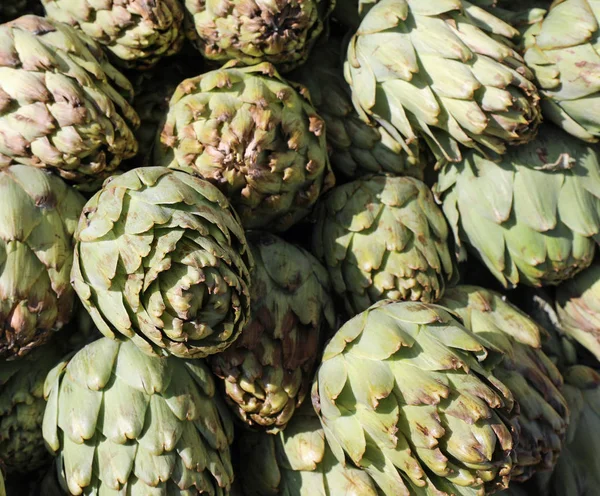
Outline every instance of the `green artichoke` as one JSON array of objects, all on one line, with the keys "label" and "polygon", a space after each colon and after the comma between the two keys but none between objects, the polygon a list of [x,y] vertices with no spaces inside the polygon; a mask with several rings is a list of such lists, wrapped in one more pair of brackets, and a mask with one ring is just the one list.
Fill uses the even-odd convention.
[{"label": "green artichoke", "polygon": [[173,55],[182,48],[185,37],[183,29],[184,10],[179,0],[112,0],[99,2],[95,0],[41,0],[46,10],[46,15],[52,19],[79,28],[92,39],[105,46],[121,65],[143,69],[152,68],[161,58]]},{"label": "green artichoke", "polygon": [[104,187],[85,206],[77,229],[73,268],[71,276],[74,288],[100,331],[109,338],[130,338],[147,353],[168,353],[185,358],[199,358],[224,350],[236,339],[246,322],[250,312],[249,273],[252,264],[243,229],[224,196],[207,182],[183,173],[160,167],[137,168],[105,182]]},{"label": "green artichoke", "polygon": [[516,145],[526,143],[535,137],[541,118],[538,93],[532,81],[533,76],[518,53],[508,43],[508,39],[518,35],[518,31],[486,11],[464,0],[379,0],[365,15],[357,32],[350,42],[345,70],[346,78],[352,88],[355,105],[362,119],[378,121],[396,139],[414,140],[417,135],[421,135],[440,162],[463,160],[460,145],[486,152],[505,153],[507,144]]},{"label": "green artichoke", "polygon": [[536,471],[552,469],[556,463],[565,439],[569,414],[567,403],[561,392],[563,378],[554,364],[542,350],[542,336],[546,333],[532,319],[509,303],[499,294],[474,286],[459,286],[447,290],[440,304],[457,314],[467,328],[478,337],[488,350],[492,350],[504,356],[502,365],[494,369],[495,376],[510,389],[520,407],[519,423],[520,427],[519,443],[516,447],[517,465],[513,470],[510,480],[522,482],[531,478]]},{"label": "green artichoke", "polygon": [[483,495],[485,491],[506,488],[513,468],[513,452],[517,443],[517,426],[512,418],[518,411],[510,390],[481,363],[487,356],[489,362],[494,361],[477,337],[461,325],[442,307],[420,303],[384,301],[377,303],[342,326],[327,345],[313,390],[313,404],[320,417],[330,448],[340,463],[344,463],[344,453],[358,466],[368,473],[386,496],[447,494],[460,495]]},{"label": "green artichoke", "polygon": [[325,264],[331,277],[333,289],[344,301],[347,312],[351,316],[364,310],[378,300],[386,299],[434,302],[441,298],[447,281],[452,279],[455,272],[453,258],[448,247],[449,231],[442,213],[436,204],[428,187],[417,179],[402,177],[373,176],[363,178],[336,188],[322,200],[317,213],[317,221],[313,237],[313,251]]},{"label": "green artichoke", "polygon": [[267,2],[252,0],[243,0],[207,2],[203,0],[184,0],[186,11],[186,35],[207,59],[222,63],[229,60],[236,60],[246,65],[269,62],[275,65],[282,71],[289,71],[305,62],[314,44],[324,30],[326,20],[334,5],[336,0],[272,0]]},{"label": "green artichoke", "polygon": [[131,129],[139,124],[139,118],[126,99],[132,96],[132,87],[128,80],[107,62],[100,46],[86,36],[63,24],[35,16],[25,16],[0,27],[0,167],[5,167],[15,162],[50,169],[59,174],[66,180],[78,183],[98,182],[111,174],[123,160],[134,156],[137,151],[137,142]]},{"label": "green artichoke", "polygon": [[9,474],[18,473],[28,473],[43,467],[50,457],[42,437],[42,421],[46,404],[44,398],[44,382],[48,373],[62,358],[61,351],[54,340],[47,345],[37,349],[22,360],[0,362],[0,462]]},{"label": "green artichoke", "polygon": [[527,33],[525,43],[527,47],[524,56],[527,65],[533,70],[542,98],[541,106],[545,118],[560,126],[569,133],[585,141],[596,142],[600,136],[600,48],[598,41],[600,34],[600,7],[597,2],[589,0],[556,0],[543,20],[534,25]]},{"label": "green artichoke", "polygon": [[275,433],[283,429],[305,397],[309,390],[326,331],[335,327],[335,316],[327,272],[310,253],[275,236],[266,233],[250,232],[248,240],[256,266],[252,274],[252,294],[251,317],[237,341],[224,352],[211,357],[211,364],[214,373],[223,380],[227,400],[239,418],[248,425],[266,428],[267,432]]},{"label": "green artichoke", "polygon": [[302,406],[293,417],[286,429],[277,436],[254,432],[244,432],[238,442],[241,464],[239,473],[245,496],[341,496],[377,496],[381,494],[367,473],[354,467],[349,462],[345,465],[337,461],[327,444],[323,430],[311,405],[307,403]]},{"label": "green artichoke", "polygon": [[414,140],[409,147],[403,140],[397,140],[381,126],[363,122],[353,107],[350,88],[344,79],[341,58],[342,41],[334,37],[325,44],[317,46],[307,63],[295,71],[289,74],[289,78],[306,86],[317,111],[326,124],[326,139],[331,152],[330,159],[335,173],[347,178],[352,179],[368,174],[387,172],[398,175],[409,175],[422,180],[426,162],[420,153],[419,140]]},{"label": "green artichoke", "polygon": [[458,244],[466,247],[481,259],[498,280],[506,287],[513,287],[520,283],[534,286],[553,285],[572,277],[591,263],[595,250],[595,239],[600,241],[600,168],[597,151],[548,124],[544,127],[537,140],[525,146],[512,149],[498,164],[471,152],[461,164],[450,164],[442,168],[435,191],[443,201],[443,210],[454,232]]},{"label": "green artichoke", "polygon": [[71,494],[189,495],[202,493],[218,496],[226,495],[233,479],[229,447],[233,440],[233,425],[225,406],[215,394],[215,384],[210,372],[201,360],[183,360],[170,357],[151,357],[142,352],[130,341],[118,342],[103,337],[56,366],[47,377],[44,393],[48,401],[43,421],[43,436],[49,447],[57,455],[56,464],[61,485],[68,488]]},{"label": "green artichoke", "polygon": [[85,201],[81,195],[66,185],[62,180],[39,169],[23,165],[15,165],[0,169],[0,273],[0,358],[18,357],[43,344],[59,329],[69,321],[74,306],[75,295],[70,283],[70,273],[73,261],[73,235]]},{"label": "green artichoke", "polygon": [[[43,10],[39,0],[3,0],[0,4],[0,23],[7,22],[27,14],[42,14]],[[0,490],[0,495],[2,494]]]},{"label": "green artichoke", "polygon": [[311,103],[280,77],[271,64],[265,63],[253,67],[237,68],[232,64],[181,83],[171,101],[171,107],[155,150],[155,163],[196,174],[218,186],[230,200],[239,214],[246,229],[268,228],[277,231],[284,231],[308,214],[322,192],[333,186],[334,178],[329,165],[323,121],[317,114]]}]

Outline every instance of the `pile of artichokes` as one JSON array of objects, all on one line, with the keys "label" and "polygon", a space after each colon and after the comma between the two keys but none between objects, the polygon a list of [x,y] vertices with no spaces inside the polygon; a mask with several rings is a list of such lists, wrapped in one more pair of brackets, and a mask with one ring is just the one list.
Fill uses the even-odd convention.
[{"label": "pile of artichokes", "polygon": [[131,496],[598,496],[600,489],[600,186],[600,4],[591,0],[214,0],[0,0],[0,496],[126,495]]}]

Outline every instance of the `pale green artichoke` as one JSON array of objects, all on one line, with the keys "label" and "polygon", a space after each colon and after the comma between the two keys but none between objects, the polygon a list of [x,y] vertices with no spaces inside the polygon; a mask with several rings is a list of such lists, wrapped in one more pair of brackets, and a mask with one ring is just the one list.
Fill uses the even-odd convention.
[{"label": "pale green artichoke", "polygon": [[64,183],[61,179],[42,170],[24,165],[14,165],[0,170],[0,358],[20,357],[32,349],[45,343],[54,333],[69,321],[73,309],[75,294],[70,283],[70,273],[73,261],[73,236],[85,201],[82,196]]},{"label": "pale green artichoke", "polygon": [[198,358],[224,350],[236,339],[246,322],[250,312],[249,273],[251,261],[242,227],[224,196],[213,186],[207,182],[184,173],[160,167],[137,168],[105,182],[103,188],[85,206],[77,229],[72,279],[73,286],[101,333],[110,338],[130,338],[147,353],[168,353],[185,358]]},{"label": "pale green artichoke", "polygon": [[590,264],[594,256],[596,240],[600,240],[600,167],[597,150],[549,125],[543,127],[538,139],[526,146],[514,148],[497,163],[486,159],[475,153],[467,154],[463,163],[446,165],[441,171],[435,191],[443,201],[443,210],[454,232],[458,244],[477,255],[505,287],[513,287],[520,283],[535,286],[557,284],[572,277]]},{"label": "pale green artichoke", "polygon": [[233,439],[233,425],[224,405],[216,394],[214,381],[208,369],[201,360],[183,360],[170,357],[150,357],[141,351],[130,341],[120,342],[102,338],[56,366],[47,377],[44,393],[48,401],[43,421],[43,436],[50,449],[57,455],[56,464],[61,485],[68,488],[71,494],[189,495],[202,493],[218,496],[227,495],[233,479],[229,447]]},{"label": "pale green artichoke", "polygon": [[357,32],[350,42],[345,70],[346,78],[352,88],[355,105],[363,119],[377,122],[384,127],[398,140],[412,141],[420,134],[440,162],[462,160],[461,145],[484,152],[505,153],[507,144],[516,145],[526,143],[535,137],[541,118],[538,93],[532,81],[533,76],[518,53],[505,41],[519,34],[517,30],[484,10],[464,0],[379,0],[365,15]]},{"label": "pale green artichoke", "polygon": [[210,3],[205,0],[183,0],[187,11],[186,22],[186,35],[207,59],[222,63],[229,60],[236,60],[246,65],[269,62],[275,65],[282,71],[289,71],[305,62],[314,44],[324,30],[326,20],[334,5],[336,0],[271,0],[267,1],[247,0],[218,0]]},{"label": "pale green artichoke", "polygon": [[184,9],[179,0],[109,0],[105,1],[89,0],[41,0],[49,18],[78,28],[91,38],[106,47],[116,58],[120,65],[142,69],[148,69],[154,66],[161,58],[173,55],[182,48],[185,37],[183,30]]},{"label": "pale green artichoke", "polygon": [[267,229],[283,232],[308,214],[322,192],[333,186],[334,180],[327,154],[324,124],[309,101],[279,76],[271,64],[265,63],[247,68],[237,68],[232,64],[181,83],[173,96],[169,113],[155,150],[155,163],[195,174],[210,181],[222,190],[239,214],[245,229]]},{"label": "pale green artichoke", "polygon": [[7,22],[26,14],[42,14],[43,10],[39,0],[3,0],[0,4],[0,23]]},{"label": "pale green artichoke", "polygon": [[347,311],[351,316],[366,309],[376,301],[386,299],[435,302],[441,298],[446,284],[456,273],[451,253],[448,246],[449,232],[445,220],[428,187],[417,179],[402,177],[370,176],[338,187],[325,197],[319,206],[313,237],[313,251],[325,264],[329,272],[334,291],[342,297]]},{"label": "pale green artichoke", "polygon": [[266,432],[275,433],[284,428],[309,391],[323,342],[335,325],[335,316],[327,271],[310,253],[273,235],[252,231],[247,237],[256,266],[252,274],[252,299],[250,320],[235,343],[222,353],[212,356],[210,361],[214,373],[223,380],[226,398],[239,418],[247,425],[265,428]]},{"label": "pale green artichoke", "polygon": [[501,357],[490,356],[479,339],[461,325],[442,307],[420,303],[384,301],[377,303],[342,326],[327,345],[313,390],[313,404],[319,415],[331,450],[342,464],[345,456],[369,474],[386,496],[447,494],[460,495],[479,495],[507,487],[513,467],[513,452],[517,445],[517,426],[512,418],[518,411],[510,390],[481,363],[486,358],[492,363]]}]

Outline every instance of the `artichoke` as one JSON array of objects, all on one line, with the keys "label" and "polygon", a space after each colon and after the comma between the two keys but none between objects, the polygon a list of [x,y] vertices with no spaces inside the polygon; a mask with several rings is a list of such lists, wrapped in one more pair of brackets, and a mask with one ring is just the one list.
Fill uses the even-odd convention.
[{"label": "artichoke", "polygon": [[535,137],[541,118],[538,93],[532,81],[533,76],[518,53],[507,42],[519,33],[508,24],[465,0],[381,0],[368,10],[350,43],[345,68],[346,78],[352,88],[356,108],[363,119],[376,121],[396,139],[414,140],[416,135],[422,135],[440,163],[462,161],[461,145],[484,152],[505,153],[507,144],[516,145],[526,143]]},{"label": "artichoke", "polygon": [[536,24],[527,32],[525,43],[527,47],[524,56],[526,63],[533,70],[542,98],[541,106],[545,118],[560,126],[569,133],[585,141],[596,142],[600,136],[600,49],[598,44],[600,15],[600,7],[596,2],[588,0],[555,0],[545,18]]},{"label": "artichoke", "polygon": [[459,286],[447,290],[440,304],[457,314],[467,328],[475,334],[487,348],[504,356],[502,365],[494,369],[495,376],[510,389],[520,407],[519,423],[520,427],[519,443],[516,447],[517,465],[513,470],[510,480],[522,482],[530,479],[537,470],[551,470],[556,463],[565,439],[569,413],[567,403],[561,392],[563,378],[549,357],[541,350],[544,331],[525,314],[503,299],[502,295],[474,286]]},{"label": "artichoke", "polygon": [[441,298],[447,281],[452,279],[455,271],[453,258],[448,247],[449,232],[445,220],[428,187],[417,179],[405,177],[372,176],[363,178],[336,188],[324,198],[319,207],[313,238],[314,253],[325,263],[330,275],[334,291],[342,297],[348,314],[352,316],[366,309],[376,301],[386,299],[434,302]]},{"label": "artichoke", "polygon": [[0,274],[0,358],[18,357],[43,344],[59,329],[69,321],[74,306],[75,295],[70,283],[70,273],[73,261],[73,237],[84,202],[83,197],[64,183],[61,179],[35,168],[19,164],[0,169]]},{"label": "artichoke", "polygon": [[202,0],[184,0],[186,11],[186,35],[207,59],[222,63],[229,60],[236,60],[246,65],[270,62],[283,71],[289,71],[305,62],[314,44],[324,30],[325,21],[333,8],[336,0],[280,0],[265,2],[253,0],[241,0],[209,2]]},{"label": "artichoke", "polygon": [[[3,0],[0,4],[0,23],[7,22],[26,14],[42,14],[43,10],[39,0]],[[0,489],[0,496],[2,493]]]},{"label": "artichoke", "polygon": [[183,29],[184,9],[178,0],[111,0],[98,2],[97,0],[41,0],[49,18],[79,28],[92,39],[105,46],[121,65],[143,69],[152,68],[161,58],[173,55],[182,48],[185,37]]},{"label": "artichoke", "polygon": [[332,166],[336,175],[352,179],[369,174],[384,172],[400,175],[407,175],[422,179],[426,162],[420,153],[418,140],[414,140],[408,147],[403,140],[397,140],[381,126],[363,122],[353,107],[350,88],[343,78],[343,72],[340,55],[342,42],[339,38],[332,38],[325,44],[317,46],[307,63],[289,75],[289,78],[306,86],[317,111],[324,121],[327,129],[326,138],[331,152],[330,157]]},{"label": "artichoke", "polygon": [[525,146],[512,149],[498,164],[471,152],[461,164],[450,164],[442,168],[435,191],[443,201],[443,210],[454,231],[458,245],[465,246],[481,259],[498,280],[506,287],[513,287],[520,283],[534,286],[554,285],[572,277],[591,263],[595,250],[595,239],[600,241],[600,169],[597,150],[549,125],[544,127],[537,140]]},{"label": "artichoke", "polygon": [[35,16],[25,16],[0,27],[0,168],[17,163],[52,169],[66,180],[78,183],[98,182],[111,174],[123,160],[134,156],[137,151],[137,142],[131,129],[139,124],[139,118],[126,99],[133,96],[131,83],[108,62],[99,45],[67,25]]},{"label": "artichoke", "polygon": [[294,416],[285,431],[276,436],[253,432],[244,432],[238,443],[240,454],[240,459],[244,461],[239,473],[246,496],[341,496],[377,496],[381,494],[367,473],[348,464],[339,463],[328,446],[318,418],[309,403],[302,406]]},{"label": "artichoke", "polygon": [[248,425],[266,428],[267,432],[275,433],[284,428],[309,391],[325,332],[335,326],[335,316],[327,272],[311,254],[270,234],[255,232],[249,234],[248,242],[256,265],[252,275],[252,294],[251,317],[238,340],[224,352],[211,357],[211,365],[214,373],[223,380],[227,399],[237,415]]},{"label": "artichoke", "polygon": [[142,352],[130,341],[119,342],[103,337],[56,366],[47,377],[44,392],[48,402],[43,421],[43,436],[49,447],[57,455],[56,464],[61,484],[73,494],[115,494],[164,495],[204,493],[219,496],[227,495],[233,478],[229,446],[233,439],[233,425],[224,405],[215,393],[215,383],[208,369],[201,360],[183,360],[170,357],[151,357]]},{"label": "artichoke", "polygon": [[358,466],[368,473],[386,496],[444,494],[482,495],[486,492],[507,487],[513,467],[512,453],[517,443],[517,426],[512,418],[517,409],[510,390],[481,363],[484,359],[493,360],[477,337],[461,325],[442,307],[422,303],[385,301],[377,303],[342,326],[327,345],[313,390],[313,404],[320,417],[329,446],[340,463],[344,463],[344,453]]},{"label": "artichoke", "polygon": [[244,233],[235,214],[222,194],[207,182],[180,172],[160,167],[137,168],[105,182],[103,188],[85,206],[77,229],[72,276],[73,286],[100,331],[109,338],[129,338],[146,353],[168,353],[185,358],[198,358],[224,350],[236,339],[246,322],[250,312],[249,275],[251,264]]},{"label": "artichoke", "polygon": [[171,101],[171,107],[155,150],[155,165],[163,165],[193,173],[217,185],[230,200],[239,214],[246,229],[269,228],[276,231],[284,231],[308,214],[322,192],[333,186],[334,179],[328,161],[323,121],[317,114],[310,102],[279,76],[272,65],[264,63],[246,68],[237,68],[232,64],[181,83]]}]

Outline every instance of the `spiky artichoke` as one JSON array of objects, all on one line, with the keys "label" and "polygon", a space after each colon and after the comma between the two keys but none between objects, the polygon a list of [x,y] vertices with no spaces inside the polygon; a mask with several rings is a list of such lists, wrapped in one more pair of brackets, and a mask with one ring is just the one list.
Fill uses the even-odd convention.
[{"label": "spiky artichoke", "polygon": [[407,175],[422,179],[426,161],[420,152],[419,141],[415,139],[409,146],[402,140],[396,140],[385,128],[374,123],[366,123],[362,121],[353,106],[350,88],[344,79],[341,56],[342,40],[334,37],[327,42],[316,46],[308,62],[288,76],[291,80],[299,82],[309,90],[311,99],[317,111],[326,124],[326,138],[331,151],[330,155],[331,163],[335,173],[347,178],[352,179],[368,174],[386,172],[398,175]]},{"label": "spiky artichoke", "polygon": [[18,357],[43,344],[70,319],[75,299],[75,295],[70,283],[70,273],[73,261],[73,235],[85,201],[81,195],[68,186],[59,178],[39,169],[23,165],[14,165],[0,170],[0,358]]},{"label": "spiky artichoke", "polygon": [[234,63],[185,81],[176,90],[155,154],[156,165],[163,165],[193,173],[216,184],[231,201],[247,229],[267,228],[282,232],[308,214],[322,192],[332,186],[334,180],[328,160],[323,122],[309,101],[279,76],[271,64],[264,63],[252,67],[237,68]]},{"label": "spiky artichoke", "polygon": [[510,389],[520,407],[519,421],[520,427],[519,443],[516,447],[517,465],[512,472],[511,480],[523,482],[531,478],[537,470],[552,470],[562,449],[567,430],[569,413],[567,403],[561,392],[563,379],[559,371],[542,349],[542,336],[546,333],[532,319],[509,303],[499,294],[474,286],[458,286],[447,290],[440,304],[456,313],[462,320],[466,328],[472,331],[489,350],[493,350],[504,357],[502,365],[494,370],[495,376]]},{"label": "spiky artichoke", "polygon": [[520,283],[535,286],[557,284],[572,277],[591,263],[595,250],[595,239],[600,241],[600,166],[596,150],[548,124],[543,127],[538,139],[525,146],[514,148],[496,163],[473,153],[468,154],[463,162],[446,166],[441,170],[435,191],[443,201],[443,210],[454,232],[458,244],[468,249],[481,259],[498,280],[506,287],[513,287]]},{"label": "spiky artichoke", "polygon": [[0,3],[0,23],[7,22],[27,14],[43,14],[43,10],[39,0],[5,0]]},{"label": "spiky artichoke", "polygon": [[57,454],[56,463],[60,481],[73,494],[107,494],[111,493],[148,495],[195,494],[204,493],[220,496],[226,495],[233,479],[229,447],[233,440],[233,425],[224,405],[215,393],[215,383],[208,369],[201,360],[183,360],[170,357],[149,357],[129,341],[120,342],[103,338],[88,345],[71,358],[60,363],[48,375],[44,391],[48,402],[43,422],[43,436],[50,449]]},{"label": "spiky artichoke", "polygon": [[246,496],[341,496],[377,496],[381,494],[367,473],[354,467],[349,463],[345,465],[337,461],[327,444],[323,429],[311,405],[307,403],[298,410],[285,430],[275,436],[254,432],[243,432],[238,442],[241,465],[239,475]]},{"label": "spiky artichoke", "polygon": [[216,188],[207,182],[180,172],[160,167],[137,168],[105,182],[103,188],[85,206],[77,229],[72,278],[73,286],[101,333],[110,338],[130,338],[147,353],[168,353],[185,358],[198,358],[224,350],[236,339],[246,322],[250,312],[249,277],[251,261],[242,227],[226,199]]},{"label": "spiky artichoke", "polygon": [[340,462],[344,462],[344,453],[358,466],[368,473],[386,496],[440,494],[484,495],[484,491],[506,488],[513,468],[512,452],[517,442],[514,420],[516,409],[511,392],[480,362],[487,357],[490,362],[494,361],[476,336],[462,326],[442,307],[420,303],[384,301],[377,303],[342,326],[327,345],[313,390],[313,404],[320,417],[330,448]]},{"label": "spiky artichoke", "polygon": [[268,432],[275,433],[284,428],[309,391],[321,347],[328,330],[333,329],[335,322],[335,315],[330,293],[330,283],[326,270],[310,253],[273,235],[252,231],[247,237],[256,266],[252,274],[252,294],[251,317],[237,341],[224,352],[211,357],[212,369],[223,381],[227,399],[235,412],[249,426],[264,427]]},{"label": "spiky artichoke", "polygon": [[353,315],[366,309],[376,301],[387,298],[398,300],[418,300],[426,302],[435,302],[441,298],[447,281],[455,274],[453,259],[448,246],[449,232],[445,220],[428,187],[419,180],[406,177],[371,176],[363,178],[336,188],[322,200],[317,213],[317,221],[313,237],[313,252],[325,263],[330,275],[334,291],[342,297],[349,315]]},{"label": "spiky artichoke", "polygon": [[349,45],[345,73],[353,91],[355,106],[364,119],[372,119],[384,126],[397,139],[413,140],[418,135],[422,135],[440,162],[463,160],[460,145],[486,152],[505,153],[507,144],[523,144],[534,138],[541,119],[537,90],[532,82],[533,76],[518,53],[504,41],[519,34],[510,25],[465,0],[380,0],[367,12]]},{"label": "spiky artichoke", "polygon": [[272,0],[267,2],[254,0],[243,0],[207,2],[203,0],[184,0],[186,11],[186,35],[203,55],[210,60],[222,63],[229,60],[237,60],[247,65],[269,62],[277,66],[280,71],[289,71],[305,62],[313,46],[323,31],[326,20],[334,6],[336,0]]}]

